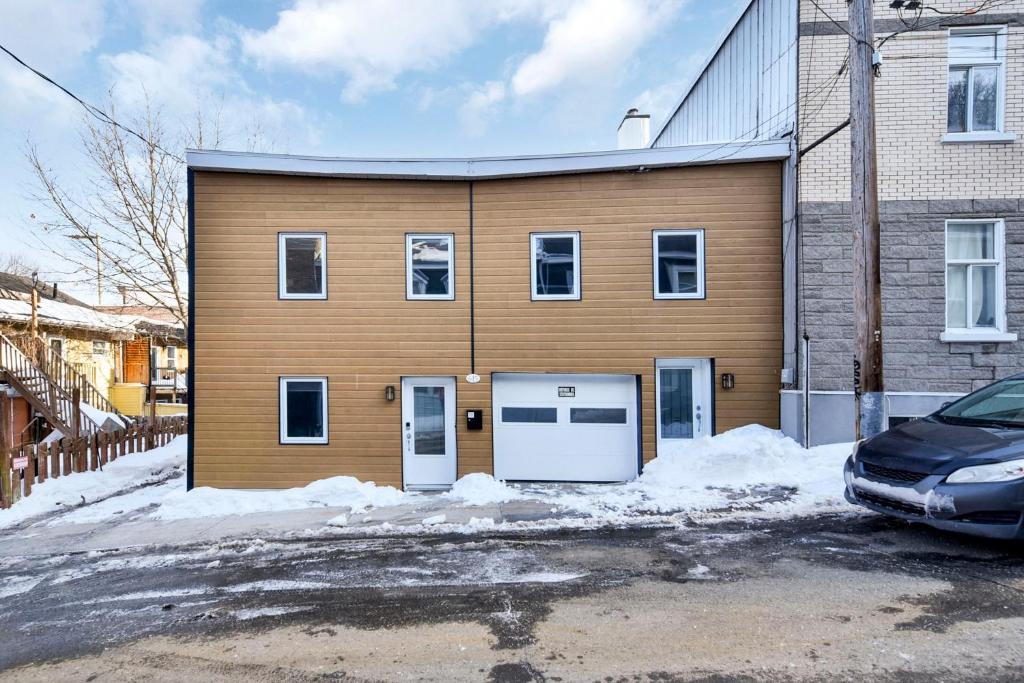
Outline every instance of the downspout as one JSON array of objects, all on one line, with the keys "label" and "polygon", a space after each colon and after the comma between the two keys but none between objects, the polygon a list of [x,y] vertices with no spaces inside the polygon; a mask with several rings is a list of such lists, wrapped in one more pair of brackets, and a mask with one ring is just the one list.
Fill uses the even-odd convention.
[{"label": "downspout", "polygon": [[471,179],[468,184],[469,220],[469,304],[470,326],[470,375],[476,375],[475,362],[475,286],[474,267],[475,263],[474,244],[474,183]]}]

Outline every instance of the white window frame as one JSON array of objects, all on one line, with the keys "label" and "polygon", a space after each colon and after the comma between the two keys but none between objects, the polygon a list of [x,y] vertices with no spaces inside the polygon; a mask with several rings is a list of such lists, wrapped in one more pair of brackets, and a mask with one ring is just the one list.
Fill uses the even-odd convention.
[{"label": "white window frame", "polygon": [[[530,233],[530,284],[531,300],[535,301],[558,300],[581,300],[581,236],[579,231],[562,231],[558,232],[544,232]],[[537,271],[536,264],[537,240],[548,238],[571,238],[573,242],[573,294],[537,294]]]},{"label": "white window frame", "polygon": [[[406,299],[411,300],[455,300],[455,237],[453,233],[407,233],[405,246],[406,258]],[[413,258],[412,249],[413,241],[425,239],[448,239],[448,293],[443,295],[431,294],[416,294],[413,285]]]},{"label": "white window frame", "polygon": [[[674,228],[672,229],[657,229],[652,232],[652,251],[653,255],[652,266],[654,299],[678,300],[693,299],[705,299],[705,261],[704,228]],[[697,239],[697,291],[693,293],[674,293],[670,292],[664,293],[659,291],[659,237],[664,236],[675,236],[677,235],[695,235]]]},{"label": "white window frame", "polygon": [[[109,350],[110,346],[108,341],[104,340],[92,340],[92,355],[103,355],[101,356],[109,355]],[[97,344],[101,344],[101,350],[97,351]]]},{"label": "white window frame", "polygon": [[[997,67],[997,93],[996,130],[973,131],[973,75],[968,71],[967,106],[965,116],[966,132],[946,132],[942,142],[1012,142],[1017,137],[1012,133],[1005,133],[1006,73],[1006,60],[1007,26],[978,26],[949,28],[947,38],[947,72],[946,109],[948,117],[949,97],[949,77],[955,67],[971,68],[993,66]],[[990,59],[954,56],[951,52],[954,37],[965,35],[991,35],[996,37],[996,55]]]},{"label": "white window frame", "polygon": [[[281,376],[279,380],[279,440],[281,444],[327,444],[329,439],[328,411],[328,378],[323,376]],[[322,386],[323,399],[322,404],[322,413],[323,433],[322,437],[288,437],[287,432],[287,385],[292,382],[319,382]]]},{"label": "white window frame", "polygon": [[[1017,334],[1007,332],[1005,290],[1005,228],[1003,219],[985,218],[947,219],[944,228],[944,255],[943,270],[944,282],[943,331],[940,336],[942,342],[1005,342],[1017,340]],[[973,327],[971,322],[972,280],[969,270],[966,279],[967,328],[948,328],[949,283],[948,274],[949,265],[977,265],[996,265],[995,302],[995,327]],[[994,259],[949,259],[948,254],[948,229],[951,224],[992,224],[994,233]]]},{"label": "white window frame", "polygon": [[[323,300],[328,298],[328,267],[327,234],[323,232],[280,232],[278,246],[278,261],[279,299],[294,300]],[[286,240],[294,238],[319,238],[323,240],[322,259],[322,291],[318,293],[288,293],[287,288],[287,277]]]},{"label": "white window frame", "polygon": [[167,361],[167,369],[177,369],[177,347],[174,345],[167,345],[165,349]]}]

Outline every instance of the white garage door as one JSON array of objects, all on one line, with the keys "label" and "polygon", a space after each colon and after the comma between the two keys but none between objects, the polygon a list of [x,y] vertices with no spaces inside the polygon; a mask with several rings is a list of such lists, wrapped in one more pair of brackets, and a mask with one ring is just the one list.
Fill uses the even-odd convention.
[{"label": "white garage door", "polygon": [[638,446],[636,377],[629,375],[496,373],[493,378],[494,442],[494,464],[496,478],[510,480],[602,482],[631,480],[637,476]]}]

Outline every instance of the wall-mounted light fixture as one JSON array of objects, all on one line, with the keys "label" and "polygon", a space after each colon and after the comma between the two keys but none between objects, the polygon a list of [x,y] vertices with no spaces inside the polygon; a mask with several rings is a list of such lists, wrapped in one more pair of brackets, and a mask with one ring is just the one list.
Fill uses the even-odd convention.
[{"label": "wall-mounted light fixture", "polygon": [[733,373],[722,373],[721,378],[721,385],[724,390],[732,390],[735,386],[735,377]]},{"label": "wall-mounted light fixture", "polygon": [[396,396],[395,385],[387,385],[385,389],[385,399],[390,402],[395,400]]}]

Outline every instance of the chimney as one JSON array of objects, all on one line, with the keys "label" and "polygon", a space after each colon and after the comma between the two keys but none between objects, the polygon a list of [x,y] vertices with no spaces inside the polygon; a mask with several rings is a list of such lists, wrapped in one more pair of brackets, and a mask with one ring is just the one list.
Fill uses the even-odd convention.
[{"label": "chimney", "polygon": [[632,108],[627,111],[618,128],[617,141],[617,150],[646,148],[649,142],[650,130],[650,114],[640,114],[638,109]]}]

